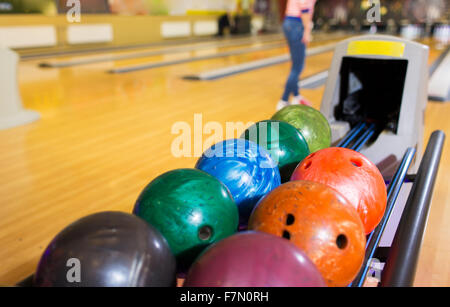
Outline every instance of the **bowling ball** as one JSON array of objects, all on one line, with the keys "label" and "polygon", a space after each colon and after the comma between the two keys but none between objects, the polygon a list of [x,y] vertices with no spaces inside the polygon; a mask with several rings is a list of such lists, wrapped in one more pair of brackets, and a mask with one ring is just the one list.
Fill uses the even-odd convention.
[{"label": "bowling ball", "polygon": [[59,233],[50,243],[41,257],[34,279],[34,286],[53,287],[69,286],[80,287],[144,287],[153,286],[157,287],[174,286],[176,274],[176,262],[164,237],[154,228],[135,216],[120,212],[102,212],[85,217],[73,223]]},{"label": "bowling ball", "polygon": [[285,182],[289,181],[292,174],[296,167],[304,158],[310,154],[307,142],[302,135],[296,128],[289,124],[281,121],[268,120],[259,122],[248,128],[241,137],[254,142],[261,146],[268,151],[275,162],[278,162],[278,166],[281,174],[281,181]]},{"label": "bowling ball", "polygon": [[249,232],[238,233],[211,246],[195,261],[188,274],[184,286],[189,287],[292,287],[296,286],[311,287],[325,286],[325,282],[317,269],[302,251],[287,241],[278,237],[260,232]]},{"label": "bowling ball", "polygon": [[142,218],[160,231],[167,240],[178,261],[179,269],[182,270],[189,266],[197,255],[207,246],[232,234],[237,231],[239,218],[237,207],[225,185],[211,175],[196,169],[177,169],[164,174],[151,181],[140,195],[134,207],[134,214]]},{"label": "bowling ball", "polygon": [[362,265],[365,253],[365,245],[366,241],[363,226],[356,211],[343,196],[326,185],[307,181],[295,181],[284,184],[271,192],[259,202],[252,215],[249,222],[249,229],[266,232],[286,239],[290,241],[306,253],[320,271],[328,286],[347,286],[357,275]]},{"label": "bowling ball", "polygon": [[259,199],[276,187],[280,185],[281,181],[279,169],[276,164],[267,151],[255,143],[241,139],[231,139],[216,144],[206,151],[198,161],[195,167],[214,176],[226,185],[238,206],[241,224],[247,224],[249,215]]},{"label": "bowling ball", "polygon": [[271,119],[287,122],[299,130],[307,142],[311,153],[315,152],[321,149],[326,148],[331,146],[331,129],[327,120],[319,111],[311,107],[303,105],[292,105],[286,107],[275,113]]},{"label": "bowling ball", "polygon": [[367,158],[363,155],[355,151],[344,148],[327,148],[309,156],[297,167],[292,176],[292,180],[307,180],[319,182],[328,185],[344,195],[357,210],[365,227],[366,234],[369,234],[378,225],[382,218],[386,209],[387,197],[386,187],[384,179],[377,167]]}]

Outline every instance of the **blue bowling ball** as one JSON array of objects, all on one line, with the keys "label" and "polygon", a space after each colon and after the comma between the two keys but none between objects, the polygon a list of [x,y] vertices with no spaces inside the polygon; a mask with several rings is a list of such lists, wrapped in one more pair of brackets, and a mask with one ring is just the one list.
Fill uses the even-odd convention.
[{"label": "blue bowling ball", "polygon": [[243,139],[231,139],[216,144],[203,153],[202,157],[197,161],[196,168],[205,171],[218,179],[227,186],[238,206],[240,217],[240,225],[246,225],[251,212],[258,200],[281,184],[280,172],[276,163],[265,149],[253,142]]}]

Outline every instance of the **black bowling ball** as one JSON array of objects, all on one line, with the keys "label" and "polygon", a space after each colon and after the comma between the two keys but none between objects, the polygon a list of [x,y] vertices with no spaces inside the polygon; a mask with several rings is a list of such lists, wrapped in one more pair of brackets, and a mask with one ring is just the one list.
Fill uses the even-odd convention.
[{"label": "black bowling ball", "polygon": [[79,287],[140,287],[155,286],[159,287],[174,286],[176,281],[176,264],[175,259],[164,237],[154,228],[136,216],[119,212],[104,212],[91,215],[74,222],[58,234],[48,246],[42,256],[37,269],[34,280],[34,286]]}]

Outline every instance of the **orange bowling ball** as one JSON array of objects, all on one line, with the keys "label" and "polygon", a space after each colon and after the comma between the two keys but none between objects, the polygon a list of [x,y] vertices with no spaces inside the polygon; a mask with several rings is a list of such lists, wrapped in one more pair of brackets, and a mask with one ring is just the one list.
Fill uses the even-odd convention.
[{"label": "orange bowling ball", "polygon": [[320,271],[328,286],[346,286],[351,283],[358,273],[362,265],[365,253],[366,240],[362,223],[356,211],[343,196],[326,185],[309,181],[293,181],[276,188],[262,199],[252,213],[249,223],[249,229],[268,233],[286,238],[306,253]]},{"label": "orange bowling ball", "polygon": [[308,180],[322,183],[331,187],[343,195],[356,209],[364,225],[366,234],[368,234],[376,228],[383,216],[386,208],[387,198],[386,186],[382,175],[376,166],[368,159],[363,155],[347,148],[327,148],[310,155],[298,165],[291,178],[292,181],[297,180]]}]

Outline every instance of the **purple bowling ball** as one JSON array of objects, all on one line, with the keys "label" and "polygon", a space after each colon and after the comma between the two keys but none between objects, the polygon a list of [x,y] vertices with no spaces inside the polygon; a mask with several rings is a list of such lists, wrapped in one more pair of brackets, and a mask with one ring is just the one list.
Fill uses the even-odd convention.
[{"label": "purple bowling ball", "polygon": [[321,275],[315,266],[302,251],[285,239],[268,234],[259,232],[247,231],[232,236],[222,240],[208,248],[195,262],[192,266],[185,281],[184,287],[321,287],[326,285]]}]

